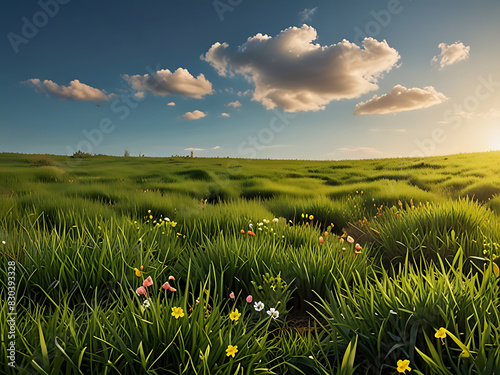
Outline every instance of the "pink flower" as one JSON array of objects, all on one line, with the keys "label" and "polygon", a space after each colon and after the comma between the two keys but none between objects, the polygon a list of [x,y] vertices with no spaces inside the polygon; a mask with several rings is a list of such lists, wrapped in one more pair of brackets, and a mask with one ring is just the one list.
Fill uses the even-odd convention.
[{"label": "pink flower", "polygon": [[233,292],[231,292],[229,296],[231,299],[235,299],[235,296]]},{"label": "pink flower", "polygon": [[324,239],[321,235],[319,238],[319,243],[322,244],[324,243]]},{"label": "pink flower", "polygon": [[141,295],[147,296],[147,293],[146,289],[142,286],[140,286],[140,287],[136,289],[136,293],[140,296]]},{"label": "pink flower", "polygon": [[170,286],[169,282],[165,282],[162,286],[162,288],[171,292],[176,292],[177,290],[171,286]]},{"label": "pink flower", "polygon": [[148,278],[144,280],[143,285],[144,287],[148,287],[152,285],[153,285],[153,281],[150,275]]},{"label": "pink flower", "polygon": [[252,295],[248,295],[246,298],[246,302],[249,303],[251,303],[253,299]]},{"label": "pink flower", "polygon": [[355,249],[355,250],[360,251],[362,250],[362,247],[357,243],[356,242]]}]

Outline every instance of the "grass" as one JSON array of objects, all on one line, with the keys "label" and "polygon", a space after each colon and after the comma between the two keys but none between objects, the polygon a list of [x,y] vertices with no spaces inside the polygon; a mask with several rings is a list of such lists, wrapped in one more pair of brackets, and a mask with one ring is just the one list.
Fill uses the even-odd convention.
[{"label": "grass", "polygon": [[[313,374],[396,373],[397,361],[408,359],[415,374],[492,374],[500,371],[500,278],[499,185],[498,152],[443,157],[332,162],[226,159],[172,158],[121,158],[95,155],[75,159],[52,155],[0,154],[0,331],[0,366],[6,373],[43,374]],[[12,360],[9,356],[9,313],[15,312],[15,369],[6,365]],[[258,312],[253,305],[260,301],[266,306]],[[15,288],[15,304],[8,298]],[[266,312],[276,310],[276,320]],[[446,336],[436,338],[438,330]]]}]

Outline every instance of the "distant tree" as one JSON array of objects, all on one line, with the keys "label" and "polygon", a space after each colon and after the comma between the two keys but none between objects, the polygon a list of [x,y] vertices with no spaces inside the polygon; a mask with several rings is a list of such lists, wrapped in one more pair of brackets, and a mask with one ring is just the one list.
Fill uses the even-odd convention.
[{"label": "distant tree", "polygon": [[125,150],[124,155],[124,157],[130,157],[130,152],[127,150]]}]

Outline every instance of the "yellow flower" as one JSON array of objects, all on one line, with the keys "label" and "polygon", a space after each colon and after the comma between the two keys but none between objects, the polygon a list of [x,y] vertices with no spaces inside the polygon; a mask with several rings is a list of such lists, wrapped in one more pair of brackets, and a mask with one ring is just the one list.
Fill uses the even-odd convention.
[{"label": "yellow flower", "polygon": [[313,220],[314,218],[313,214],[312,216],[311,214],[309,217],[309,220]]},{"label": "yellow flower", "polygon": [[153,216],[151,215],[148,217],[151,219],[153,219]]},{"label": "yellow flower", "polygon": [[235,311],[231,312],[229,316],[232,321],[237,321],[241,315],[242,314],[238,312],[238,309],[235,309]]},{"label": "yellow flower", "polygon": [[180,307],[172,307],[172,316],[173,316],[177,319],[184,316],[184,312],[182,308]]},{"label": "yellow flower", "polygon": [[444,344],[444,340],[442,339],[446,338],[446,329],[442,327],[436,331],[435,336],[436,338],[440,338],[442,342],[443,346]]},{"label": "yellow flower", "polygon": [[141,277],[141,273],[139,269],[135,268],[134,269],[135,273],[137,277]]},{"label": "yellow flower", "polygon": [[303,214],[302,212],[301,217],[304,218],[304,213]]},{"label": "yellow flower", "polygon": [[400,373],[404,373],[407,371],[411,371],[411,368],[409,367],[410,361],[408,360],[398,360],[397,365],[397,371]]},{"label": "yellow flower", "polygon": [[148,210],[148,213],[151,213],[151,210]]},{"label": "yellow flower", "polygon": [[[499,266],[495,263],[493,261],[492,265],[493,269],[493,272],[497,277],[500,276],[500,270]],[[493,254],[493,259],[495,256],[495,254]]]},{"label": "yellow flower", "polygon": [[460,355],[460,357],[465,358],[469,358],[471,355],[469,351],[464,349],[464,351],[463,349]]},{"label": "yellow flower", "polygon": [[227,356],[232,356],[234,358],[236,353],[238,352],[237,345],[233,346],[229,344],[226,350]]}]

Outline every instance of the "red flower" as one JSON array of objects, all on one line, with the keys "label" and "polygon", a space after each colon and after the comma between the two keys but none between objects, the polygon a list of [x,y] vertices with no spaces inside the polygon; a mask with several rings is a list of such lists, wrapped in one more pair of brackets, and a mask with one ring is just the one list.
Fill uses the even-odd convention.
[{"label": "red flower", "polygon": [[252,231],[248,231],[248,233],[247,231],[248,235],[253,236],[255,236],[255,233]]},{"label": "red flower", "polygon": [[153,285],[153,281],[150,275],[148,278],[144,280],[143,285],[144,287],[148,287],[152,285]]}]

